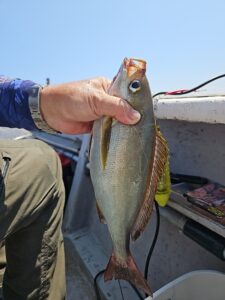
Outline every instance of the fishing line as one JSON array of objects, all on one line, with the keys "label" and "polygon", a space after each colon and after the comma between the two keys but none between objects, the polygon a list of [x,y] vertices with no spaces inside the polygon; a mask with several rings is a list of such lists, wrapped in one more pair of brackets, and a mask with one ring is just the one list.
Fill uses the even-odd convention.
[{"label": "fishing line", "polygon": [[182,95],[190,93],[195,91],[210,83],[219,79],[225,77],[225,74],[223,74],[218,76],[217,76],[191,89],[187,90],[182,90],[170,92],[160,92],[153,95],[153,98],[160,95]]}]

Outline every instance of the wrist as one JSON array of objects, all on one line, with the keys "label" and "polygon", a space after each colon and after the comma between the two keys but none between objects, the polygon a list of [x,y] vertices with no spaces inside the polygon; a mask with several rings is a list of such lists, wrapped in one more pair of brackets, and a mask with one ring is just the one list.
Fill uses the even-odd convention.
[{"label": "wrist", "polygon": [[46,91],[47,87],[45,87],[41,89],[39,95],[39,108],[40,114],[42,119],[47,123],[49,107],[48,106],[48,94],[46,94]]},{"label": "wrist", "polygon": [[34,87],[31,95],[29,95],[29,104],[32,117],[35,124],[39,129],[50,133],[56,133],[56,131],[52,128],[49,125],[47,121],[45,112],[45,109],[43,109],[43,103],[45,103],[45,97],[43,91],[46,89],[41,86],[38,86],[38,85]]}]

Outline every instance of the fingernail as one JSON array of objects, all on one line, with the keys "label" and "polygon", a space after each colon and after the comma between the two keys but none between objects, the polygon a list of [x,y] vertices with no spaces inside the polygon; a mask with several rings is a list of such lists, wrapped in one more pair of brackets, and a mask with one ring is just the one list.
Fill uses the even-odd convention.
[{"label": "fingernail", "polygon": [[141,119],[141,114],[137,111],[133,109],[131,109],[129,114],[129,118],[132,122],[133,123],[135,124],[136,123]]}]

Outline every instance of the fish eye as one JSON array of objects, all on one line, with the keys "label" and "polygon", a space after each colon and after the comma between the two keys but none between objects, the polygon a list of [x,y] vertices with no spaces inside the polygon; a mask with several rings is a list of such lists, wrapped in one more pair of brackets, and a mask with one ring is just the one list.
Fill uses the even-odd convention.
[{"label": "fish eye", "polygon": [[130,89],[132,93],[134,93],[140,90],[141,88],[141,84],[139,80],[134,80],[130,83],[129,88]]}]

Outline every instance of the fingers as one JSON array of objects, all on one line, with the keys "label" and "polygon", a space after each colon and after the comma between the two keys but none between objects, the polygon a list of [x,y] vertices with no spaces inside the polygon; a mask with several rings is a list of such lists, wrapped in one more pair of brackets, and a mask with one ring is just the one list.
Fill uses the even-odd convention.
[{"label": "fingers", "polygon": [[101,78],[102,86],[105,92],[107,92],[111,84],[111,80],[110,80],[106,78],[103,77]]},{"label": "fingers", "polygon": [[110,86],[111,82],[112,81],[107,78],[103,77],[97,77],[93,79],[92,78],[92,83],[94,83],[95,87],[99,89],[103,89],[106,93],[107,92]]},{"label": "fingers", "polygon": [[76,122],[63,122],[59,124],[58,123],[58,128],[60,132],[62,132],[66,134],[80,134],[89,133],[92,131],[93,123],[94,122],[78,122],[74,121]]},{"label": "fingers", "polygon": [[[117,120],[125,124],[135,124],[139,121],[141,117],[140,113],[132,108],[125,100],[106,94],[103,100],[101,100],[101,105],[99,105],[99,108],[98,115],[107,115],[115,117]],[[96,79],[101,83],[101,85],[106,93],[107,92],[111,84],[111,80],[108,79],[104,77],[100,77]]]},{"label": "fingers", "polygon": [[100,105],[98,105],[97,110],[98,115],[101,116],[106,115],[111,116],[115,118],[122,123],[129,125],[135,124],[140,120],[141,116],[139,112],[135,110],[124,100],[117,97],[112,96],[108,95],[105,95],[104,99],[102,100]]}]

